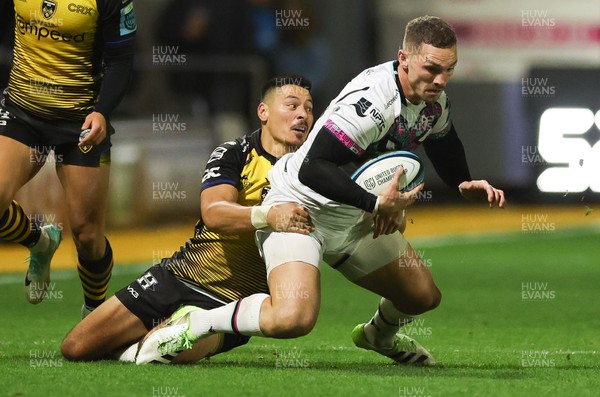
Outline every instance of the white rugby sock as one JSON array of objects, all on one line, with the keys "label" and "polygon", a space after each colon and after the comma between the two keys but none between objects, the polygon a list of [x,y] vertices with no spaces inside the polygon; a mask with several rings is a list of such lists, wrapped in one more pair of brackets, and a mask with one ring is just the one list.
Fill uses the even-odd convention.
[{"label": "white rugby sock", "polygon": [[365,335],[369,343],[370,343],[377,347],[391,347],[393,344],[395,334],[397,333],[400,327],[413,321],[414,316],[404,314],[397,310],[391,301],[390,301],[382,297],[377,311],[374,315],[371,320],[364,328]]},{"label": "white rugby sock", "polygon": [[195,311],[190,314],[191,324],[191,331],[196,335],[205,335],[208,330],[214,332],[235,333],[248,336],[264,336],[260,329],[259,320],[261,307],[263,302],[270,295],[259,293],[261,294],[255,294],[237,301],[231,302],[223,306],[207,311]]}]

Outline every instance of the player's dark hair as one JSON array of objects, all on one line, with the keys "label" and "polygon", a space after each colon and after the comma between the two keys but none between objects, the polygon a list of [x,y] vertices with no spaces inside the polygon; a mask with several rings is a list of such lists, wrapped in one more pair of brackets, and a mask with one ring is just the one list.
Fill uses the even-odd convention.
[{"label": "player's dark hair", "polygon": [[268,80],[263,86],[261,92],[261,101],[263,101],[267,95],[272,89],[280,87],[287,85],[294,85],[299,86],[305,89],[310,92],[312,88],[312,82],[305,77],[299,74],[289,73],[275,76]]},{"label": "player's dark hair", "polygon": [[405,52],[413,52],[418,51],[423,44],[428,44],[438,48],[449,48],[455,45],[457,41],[455,32],[449,24],[438,17],[426,15],[412,20],[407,24],[403,44],[403,48]]}]

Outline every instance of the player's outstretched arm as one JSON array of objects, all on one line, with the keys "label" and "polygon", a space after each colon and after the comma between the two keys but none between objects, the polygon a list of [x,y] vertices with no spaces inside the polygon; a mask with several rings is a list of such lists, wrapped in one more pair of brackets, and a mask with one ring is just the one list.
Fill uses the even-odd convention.
[{"label": "player's outstretched arm", "polygon": [[275,206],[261,206],[247,207],[237,203],[238,191],[234,186],[227,184],[220,184],[203,190],[201,194],[201,207],[202,219],[206,227],[212,231],[224,234],[236,234],[253,231],[269,226],[279,231],[307,234],[313,231],[308,212],[301,206],[291,203],[282,204]]},{"label": "player's outstretched arm", "polygon": [[504,192],[502,190],[495,188],[486,180],[474,180],[472,181],[464,181],[459,186],[459,190],[462,196],[473,201],[482,201],[487,200],[490,208],[497,206],[500,208],[504,208],[506,203]]}]

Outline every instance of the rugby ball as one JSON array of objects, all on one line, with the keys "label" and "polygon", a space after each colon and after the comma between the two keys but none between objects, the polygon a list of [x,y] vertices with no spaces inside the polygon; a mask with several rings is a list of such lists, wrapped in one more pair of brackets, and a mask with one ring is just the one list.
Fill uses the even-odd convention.
[{"label": "rugby ball", "polygon": [[386,153],[368,161],[352,174],[351,178],[364,189],[375,195],[380,195],[391,182],[396,171],[401,165],[404,169],[404,174],[400,177],[399,191],[404,192],[409,191],[424,181],[424,172],[423,165],[418,156],[413,153],[405,151],[395,151]]}]

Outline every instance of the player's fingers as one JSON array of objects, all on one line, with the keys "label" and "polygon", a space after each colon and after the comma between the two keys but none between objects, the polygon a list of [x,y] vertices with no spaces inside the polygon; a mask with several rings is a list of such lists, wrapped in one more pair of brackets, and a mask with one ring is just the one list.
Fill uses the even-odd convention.
[{"label": "player's fingers", "polygon": [[506,201],[505,196],[503,190],[499,190],[498,188],[499,202],[499,208],[504,208],[506,204]]},{"label": "player's fingers", "polygon": [[91,133],[84,138],[84,139],[79,142],[79,146],[91,146],[100,144],[104,138],[103,138],[101,134],[98,133],[94,134]]},{"label": "player's fingers", "polygon": [[298,225],[306,226],[311,228],[311,232],[313,227],[309,217],[308,216],[300,215],[296,215],[293,220]]},{"label": "player's fingers", "polygon": [[487,195],[487,200],[490,205],[490,207],[493,207],[495,202],[495,196],[494,189],[490,186],[489,185],[485,188]]},{"label": "player's fingers", "polygon": [[92,123],[92,119],[91,115],[87,115],[81,127],[82,131],[83,130],[89,129]]},{"label": "player's fingers", "polygon": [[301,229],[307,232],[308,233],[312,232],[314,229],[314,227],[309,223],[307,219],[299,219],[293,224],[299,229]]},{"label": "player's fingers", "polygon": [[296,211],[295,209],[296,214],[305,218],[308,218],[309,214],[308,210],[304,207],[300,205],[296,205]]},{"label": "player's fingers", "polygon": [[396,171],[393,177],[392,182],[390,185],[394,187],[396,191],[399,191],[400,189],[400,181],[401,177],[404,173],[404,168],[401,166],[399,166]]},{"label": "player's fingers", "polygon": [[398,230],[398,225],[394,222],[390,222],[387,226],[384,234],[388,235],[393,233]]},{"label": "player's fingers", "polygon": [[301,225],[303,226],[298,226],[294,227],[292,231],[294,231],[294,232],[306,235],[310,234],[310,230],[305,227],[305,225]]},{"label": "player's fingers", "polygon": [[424,183],[420,183],[419,185],[407,192],[405,193],[411,197],[411,198],[416,199],[421,191],[424,187]]},{"label": "player's fingers", "polygon": [[400,166],[396,171],[392,177],[392,179],[388,186],[382,191],[380,195],[385,197],[386,196],[396,197],[397,194],[400,190],[400,178],[403,172],[403,171]]},{"label": "player's fingers", "polygon": [[92,130],[89,129],[84,131],[80,134],[79,144],[77,144],[81,147],[82,146],[86,146],[93,145],[94,137]]},{"label": "player's fingers", "polygon": [[377,216],[375,219],[375,224],[373,237],[374,239],[381,235],[384,227],[385,227],[384,217],[380,216]]},{"label": "player's fingers", "polygon": [[413,204],[416,200],[418,196],[424,185],[422,183],[418,185],[418,186],[403,194],[402,197],[405,200],[406,206]]}]

